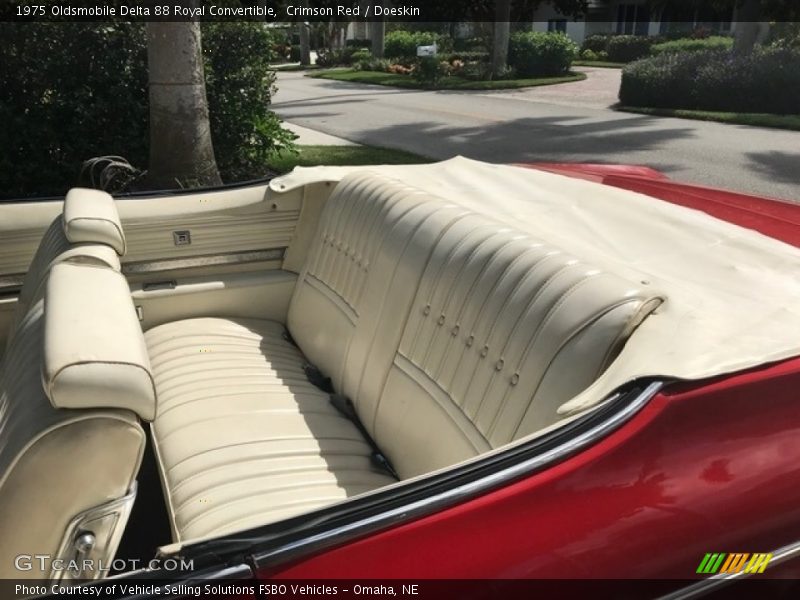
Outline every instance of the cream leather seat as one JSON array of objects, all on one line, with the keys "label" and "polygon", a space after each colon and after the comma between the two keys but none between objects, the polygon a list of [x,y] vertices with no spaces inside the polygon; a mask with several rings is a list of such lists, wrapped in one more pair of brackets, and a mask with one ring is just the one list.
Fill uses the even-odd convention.
[{"label": "cream leather seat", "polygon": [[176,541],[231,533],[293,515],[393,482],[395,478],[370,460],[372,448],[364,436],[332,406],[326,392],[310,384],[302,365],[307,359],[329,378],[332,390],[351,399],[359,420],[402,479],[458,462],[523,436],[556,421],[555,408],[589,385],[604,370],[639,323],[660,301],[657,295],[484,218],[381,176],[361,172],[344,178],[326,204],[317,234],[290,306],[287,327],[296,348],[283,335],[283,326],[274,322],[221,319],[193,319],[160,326],[145,333],[160,400],[153,431]]},{"label": "cream leather seat", "polygon": [[54,220],[45,233],[23,281],[7,342],[7,348],[15,334],[20,322],[28,312],[34,300],[40,293],[40,289],[50,268],[61,261],[82,262],[108,265],[116,270],[120,269],[119,257],[125,254],[126,242],[114,200],[108,193],[98,190],[82,188],[73,188],[66,194],[62,213]]},{"label": "cream leather seat", "polygon": [[[408,310],[414,292],[394,274],[416,270],[412,278],[421,274],[426,258],[413,246],[407,250],[410,239],[434,235],[443,222],[435,219],[442,206],[425,195],[395,184],[387,194],[384,181],[355,177],[327,202],[319,235],[310,251],[308,264],[300,276],[290,311],[288,329],[301,350],[288,340],[283,325],[272,321],[210,318],[184,320],[155,327],[145,334],[159,397],[158,414],[151,428],[176,541],[235,531],[300,513],[394,482],[394,477],[373,463],[372,448],[355,426],[329,403],[329,394],[310,384],[302,366],[310,359],[331,379],[336,390],[356,390],[359,385],[365,351],[372,345],[376,326],[384,322],[399,340],[399,327],[383,313]],[[394,352],[382,352],[387,371]]]},{"label": "cream leather seat", "polygon": [[33,301],[7,351],[0,373],[0,555],[0,578],[55,578],[94,577],[102,574],[94,569],[82,572],[51,572],[48,561],[43,570],[35,560],[31,570],[15,570],[15,556],[43,554],[55,559],[88,559],[108,565],[115,552],[135,494],[135,480],[147,438],[138,420],[154,418],[155,395],[147,353],[126,280],[119,272],[102,265],[60,262],[46,272],[40,294]]},{"label": "cream leather seat", "polygon": [[356,405],[360,417],[403,479],[457,463],[519,439],[555,423],[559,406],[589,386],[611,363],[635,328],[663,299],[646,288],[601,271],[557,249],[471,215],[454,224],[439,238],[423,275],[398,348],[380,395],[360,398]]}]

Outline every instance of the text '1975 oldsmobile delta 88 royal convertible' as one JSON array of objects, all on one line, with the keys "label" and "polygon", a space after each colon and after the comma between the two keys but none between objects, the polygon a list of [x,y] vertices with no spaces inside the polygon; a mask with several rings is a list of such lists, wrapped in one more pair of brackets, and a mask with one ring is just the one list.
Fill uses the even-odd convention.
[{"label": "text '1975 oldsmobile delta 88 royal convertible'", "polygon": [[[72,189],[63,201],[0,204],[0,335],[3,347],[0,400],[0,577],[29,580],[33,590],[115,575],[117,597],[127,582],[146,580],[181,584],[226,580],[242,585],[233,594],[263,598],[266,580],[443,578],[676,579],[664,592],[700,593],[728,579],[797,574],[800,530],[800,206],[672,182],[650,169],[589,165],[493,165],[459,158],[431,165],[299,169],[267,183],[199,192],[112,197],[98,190]],[[181,596],[179,586],[151,596]]]}]

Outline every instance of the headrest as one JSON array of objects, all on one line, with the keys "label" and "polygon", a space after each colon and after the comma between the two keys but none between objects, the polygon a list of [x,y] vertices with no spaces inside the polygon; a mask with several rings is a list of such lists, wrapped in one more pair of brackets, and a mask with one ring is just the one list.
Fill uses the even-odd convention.
[{"label": "headrest", "polygon": [[120,220],[114,200],[108,193],[98,190],[83,188],[73,188],[66,195],[63,211],[64,231],[69,243],[98,243],[110,246],[121,256],[126,253],[126,243]]},{"label": "headrest", "polygon": [[119,272],[97,265],[62,262],[52,267],[45,292],[44,311],[44,344],[43,385],[52,405],[57,408],[124,408],[137,413],[142,419],[153,420],[155,412],[155,389],[148,355],[127,282]]}]

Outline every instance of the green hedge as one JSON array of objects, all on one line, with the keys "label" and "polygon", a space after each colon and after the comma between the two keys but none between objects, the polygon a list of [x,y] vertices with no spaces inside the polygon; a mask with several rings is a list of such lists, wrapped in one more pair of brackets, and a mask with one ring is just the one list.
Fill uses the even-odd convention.
[{"label": "green hedge", "polygon": [[613,62],[628,63],[650,55],[651,47],[659,40],[653,37],[643,36],[623,35],[609,36],[606,51],[608,55],[608,60]]},{"label": "green hedge", "polygon": [[223,181],[240,181],[264,176],[266,160],[275,152],[292,147],[293,134],[281,127],[281,120],[268,108],[276,89],[276,74],[270,67],[271,33],[259,23],[229,22],[207,22],[202,24],[203,46],[207,94],[211,129],[216,159]]},{"label": "green hedge", "polygon": [[587,37],[581,45],[581,53],[587,56],[602,56],[604,60],[622,63],[628,63],[650,55],[652,46],[662,40],[658,37],[625,35],[596,34]]},{"label": "green hedge", "polygon": [[[83,160],[102,155],[122,155],[138,168],[146,168],[148,160],[149,125],[145,24],[117,22],[95,23],[58,23],[0,23],[0,123],[0,197],[14,198],[64,194],[68,188],[76,184]],[[263,158],[276,147],[289,143],[290,135],[280,128],[278,119],[267,109],[274,89],[275,76],[268,68],[273,42],[271,34],[257,23],[204,23],[203,44],[206,67],[207,92],[215,154],[224,181],[264,174]]]},{"label": "green hedge", "polygon": [[562,33],[549,33],[528,31],[515,33],[511,36],[508,63],[515,71],[517,77],[531,77],[560,75],[569,71],[572,62],[577,55],[578,50],[577,46],[572,40]]},{"label": "green hedge", "polygon": [[449,54],[440,54],[440,59],[450,62],[457,60],[465,62],[486,62],[490,61],[491,56],[489,52],[483,51],[455,51]]},{"label": "green hedge", "polygon": [[0,196],[8,198],[63,194],[77,179],[83,161],[94,156],[114,154],[124,156],[137,166],[146,164],[148,153],[148,103],[145,36],[143,24],[121,23],[101,27],[93,24],[63,23],[1,23],[0,31],[0,123]]},{"label": "green hedge", "polygon": [[452,52],[453,48],[453,41],[449,36],[433,32],[396,30],[387,33],[385,37],[384,56],[390,59],[401,59],[416,58],[417,46],[425,46],[437,44],[439,54],[446,54]]},{"label": "green hedge", "polygon": [[732,49],[734,41],[732,37],[718,36],[712,36],[707,38],[699,39],[686,38],[654,44],[650,50],[653,55],[668,53],[693,52],[715,50],[724,51]]},{"label": "green hedge", "polygon": [[624,68],[619,98],[622,104],[630,106],[749,113],[800,114],[800,51],[791,49],[767,48],[755,50],[752,54],[742,55],[721,51],[704,51],[680,53],[667,53],[633,63]]},{"label": "green hedge", "polygon": [[355,46],[346,46],[345,48],[334,50],[321,50],[318,52],[316,64],[321,67],[350,66],[354,63],[354,55],[365,49]]},{"label": "green hedge", "polygon": [[607,52],[609,38],[613,36],[606,34],[595,34],[586,37],[583,42],[580,49],[583,52],[588,50],[596,54],[603,52]]}]

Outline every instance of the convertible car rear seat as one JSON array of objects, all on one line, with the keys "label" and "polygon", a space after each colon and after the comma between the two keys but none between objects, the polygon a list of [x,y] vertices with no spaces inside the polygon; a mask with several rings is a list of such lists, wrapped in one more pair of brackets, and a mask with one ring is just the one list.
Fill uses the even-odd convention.
[{"label": "convertible car rear seat", "polygon": [[[268,321],[217,318],[191,319],[162,325],[145,333],[159,399],[152,430],[176,541],[231,533],[301,513],[396,481],[394,473],[379,466],[364,427],[401,480],[453,464],[527,435],[557,421],[556,408],[589,385],[605,369],[640,322],[661,300],[649,290],[593,267],[539,241],[397,182],[362,172],[345,177],[326,204],[316,236],[290,306],[287,326]],[[358,427],[342,408],[344,396],[351,399]]]},{"label": "convertible car rear seat", "polygon": [[[48,270],[40,293],[21,322],[0,370],[0,538],[0,578],[39,578],[64,577],[35,561],[32,570],[16,571],[14,557],[19,554],[41,554],[68,561],[83,558],[110,564],[134,498],[135,480],[147,438],[138,419],[152,420],[155,410],[155,393],[144,340],[125,278],[117,271],[103,265],[60,262]],[[92,577],[99,574],[95,569],[70,575]]]},{"label": "convertible car rear seat", "polygon": [[126,281],[120,273],[119,256],[125,253],[125,240],[113,199],[105,192],[73,188],[65,198],[64,209],[45,233],[24,281],[16,311],[12,333],[0,370],[0,507],[0,578],[94,577],[98,571],[57,575],[36,561],[30,571],[14,570],[14,556],[20,553],[48,555],[52,558],[106,560],[112,559],[134,497],[136,475],[146,439],[138,417],[152,419],[155,411],[155,398],[146,350]]},{"label": "convertible car rear seat", "polygon": [[73,188],[65,198],[62,213],[54,220],[45,233],[25,277],[18,299],[7,343],[8,348],[21,321],[28,312],[33,302],[40,294],[40,289],[50,268],[61,261],[88,262],[107,265],[117,270],[121,269],[119,257],[125,254],[126,242],[114,200],[108,193],[97,190],[82,188]]}]

